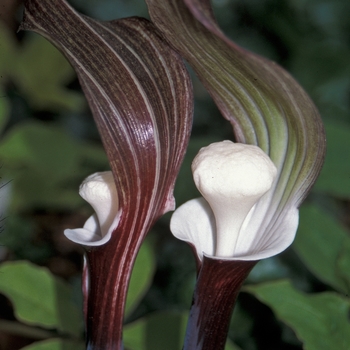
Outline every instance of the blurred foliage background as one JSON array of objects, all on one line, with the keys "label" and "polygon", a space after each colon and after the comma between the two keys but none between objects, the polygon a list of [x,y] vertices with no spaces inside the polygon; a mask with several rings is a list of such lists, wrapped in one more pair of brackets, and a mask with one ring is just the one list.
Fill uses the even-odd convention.
[{"label": "blurred foliage background", "polygon": [[[83,249],[68,241],[63,235],[64,228],[82,227],[92,209],[78,196],[78,187],[82,180],[93,172],[108,170],[108,163],[91,115],[72,69],[59,52],[42,38],[31,33],[16,32],[22,13],[21,0],[2,0],[0,7],[0,169],[1,180],[0,199],[1,228],[0,244],[0,350],[84,349],[81,308],[80,277]],[[283,254],[260,262],[248,278],[233,315],[227,349],[261,350],[288,349],[350,349],[349,293],[350,285],[350,1],[343,0],[213,0],[215,12],[222,28],[235,42],[282,65],[298,80],[315,101],[325,122],[328,144],[326,160],[321,175],[301,210],[300,225],[295,243]],[[131,350],[165,350],[180,349],[195,280],[195,263],[189,247],[173,238],[168,228],[170,213],[160,220],[149,235],[138,259],[131,284],[126,316],[125,347]],[[191,142],[176,185],[175,195],[178,205],[199,195],[192,182],[190,163],[200,147],[215,141],[233,138],[231,127],[221,116],[206,91],[192,73],[195,93],[195,117]],[[136,15],[147,17],[147,8],[143,0],[70,0],[71,4],[86,15],[103,20]]]}]

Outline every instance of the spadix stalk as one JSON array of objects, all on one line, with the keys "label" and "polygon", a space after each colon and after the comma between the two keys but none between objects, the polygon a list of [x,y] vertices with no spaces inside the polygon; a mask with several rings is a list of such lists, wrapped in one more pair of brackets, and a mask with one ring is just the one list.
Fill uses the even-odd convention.
[{"label": "spadix stalk", "polygon": [[241,227],[249,212],[257,201],[270,189],[277,174],[277,169],[270,159],[261,149],[256,146],[236,143],[229,141],[224,141],[211,144],[207,147],[201,149],[192,164],[192,169],[194,181],[198,189],[209,204],[214,214],[216,223],[216,249],[215,256],[220,257],[231,257],[234,252],[240,231]]}]

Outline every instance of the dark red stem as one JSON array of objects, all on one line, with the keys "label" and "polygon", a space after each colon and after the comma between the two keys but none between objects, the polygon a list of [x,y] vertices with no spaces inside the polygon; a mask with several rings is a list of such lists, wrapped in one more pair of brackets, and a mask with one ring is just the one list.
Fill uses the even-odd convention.
[{"label": "dark red stem", "polygon": [[[140,243],[135,242],[131,242],[125,239],[119,239],[118,242],[109,242],[105,245],[87,253],[88,258],[89,282],[89,287],[87,299],[87,312],[85,315],[86,320],[87,350],[119,350],[123,349],[122,340],[122,334],[125,304],[128,286],[132,269]],[[117,240],[113,236],[111,240]]]},{"label": "dark red stem", "polygon": [[219,350],[224,349],[228,332],[231,317],[234,306],[242,284],[257,261],[234,261],[215,259],[204,257],[201,269],[198,276],[188,323],[184,347],[184,350]]}]

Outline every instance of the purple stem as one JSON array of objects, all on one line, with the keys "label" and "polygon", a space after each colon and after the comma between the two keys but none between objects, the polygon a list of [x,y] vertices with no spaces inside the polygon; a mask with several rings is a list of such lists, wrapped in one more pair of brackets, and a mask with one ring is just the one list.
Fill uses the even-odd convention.
[{"label": "purple stem", "polygon": [[[122,333],[126,296],[132,268],[139,248],[139,242],[135,241],[131,242],[124,239],[119,239],[118,242],[110,242],[103,246],[94,249],[87,253],[88,274],[89,282],[88,295],[84,294],[87,301],[85,319],[86,323],[87,345],[88,350],[123,350]],[[112,235],[112,240],[117,240]]]},{"label": "purple stem", "polygon": [[228,332],[231,317],[234,306],[241,287],[248,274],[258,261],[223,260],[204,257],[202,265],[197,281],[187,327],[184,350],[219,350],[224,349]]}]

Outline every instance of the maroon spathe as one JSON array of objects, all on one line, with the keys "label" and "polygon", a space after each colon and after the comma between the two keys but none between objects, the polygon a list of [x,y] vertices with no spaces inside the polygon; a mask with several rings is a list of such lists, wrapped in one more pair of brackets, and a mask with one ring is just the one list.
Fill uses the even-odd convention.
[{"label": "maroon spathe", "polygon": [[124,308],[131,271],[141,243],[156,220],[167,211],[174,209],[173,188],[189,140],[193,111],[192,85],[182,58],[170,47],[153,24],[146,19],[133,18],[104,22],[94,20],[78,13],[64,0],[25,0],[25,16],[20,29],[35,31],[44,36],[63,52],[75,69],[97,125],[112,171],[118,196],[120,219],[109,241],[103,245],[90,247],[87,256],[87,268],[84,273],[84,279],[90,279],[84,286],[88,349],[99,350],[118,350],[122,348],[122,332]]}]

